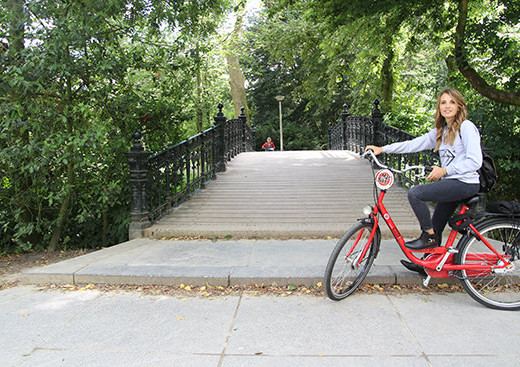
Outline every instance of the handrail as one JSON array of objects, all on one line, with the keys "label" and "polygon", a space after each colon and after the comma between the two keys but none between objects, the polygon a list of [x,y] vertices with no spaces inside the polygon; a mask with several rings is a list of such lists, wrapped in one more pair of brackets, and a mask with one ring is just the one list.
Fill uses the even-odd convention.
[{"label": "handrail", "polygon": [[153,154],[144,150],[141,140],[142,135],[139,131],[133,134],[134,144],[127,154],[130,166],[131,218],[129,232],[130,239],[142,237],[144,229],[148,227],[181,203],[189,199],[194,192],[204,188],[209,181],[216,178],[217,172],[225,171],[227,162],[242,152],[253,150],[254,138],[254,132],[247,123],[243,108],[239,118],[227,120],[222,113],[223,104],[218,104],[219,112],[215,118],[215,125],[160,152]]},{"label": "handrail", "polygon": [[[409,133],[383,123],[383,115],[379,109],[379,101],[375,99],[373,111],[370,117],[358,116],[350,115],[347,110],[347,106],[345,104],[341,115],[341,119],[334,125],[329,125],[329,149],[348,150],[362,154],[366,145],[372,145],[381,146],[395,142],[413,139],[415,135]],[[423,151],[423,152],[403,154],[382,154],[381,159],[385,165],[400,171],[407,165],[412,166],[420,165],[430,167],[428,166],[439,165],[439,158],[437,153],[432,151]],[[425,183],[424,179],[410,172],[397,173],[397,179],[404,187],[410,187],[419,183]]]}]

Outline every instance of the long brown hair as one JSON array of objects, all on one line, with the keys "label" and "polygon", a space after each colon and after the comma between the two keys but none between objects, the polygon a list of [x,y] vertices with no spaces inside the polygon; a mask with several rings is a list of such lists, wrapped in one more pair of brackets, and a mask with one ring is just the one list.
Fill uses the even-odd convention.
[{"label": "long brown hair", "polygon": [[447,124],[445,118],[441,114],[440,109],[441,97],[445,94],[449,94],[457,104],[459,107],[459,109],[452,124],[449,127],[447,133],[445,137],[446,141],[451,145],[453,145],[455,138],[459,131],[462,123],[467,117],[467,108],[466,103],[461,93],[457,90],[453,88],[447,88],[440,93],[438,98],[437,103],[435,118],[435,125],[437,129],[436,142],[437,144],[435,150],[436,152],[438,150],[442,142],[444,129]]}]

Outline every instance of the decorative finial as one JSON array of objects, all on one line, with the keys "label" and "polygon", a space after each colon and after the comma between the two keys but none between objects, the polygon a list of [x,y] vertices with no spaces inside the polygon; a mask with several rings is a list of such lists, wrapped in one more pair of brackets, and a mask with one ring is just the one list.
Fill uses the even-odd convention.
[{"label": "decorative finial", "polygon": [[341,115],[343,119],[343,120],[347,120],[346,119],[349,115],[348,110],[349,106],[346,104],[343,105],[343,110],[341,114]]},{"label": "decorative finial", "polygon": [[132,135],[133,140],[134,138],[134,143],[131,149],[135,151],[141,151],[145,149],[141,143],[142,133],[139,131],[135,131]]}]

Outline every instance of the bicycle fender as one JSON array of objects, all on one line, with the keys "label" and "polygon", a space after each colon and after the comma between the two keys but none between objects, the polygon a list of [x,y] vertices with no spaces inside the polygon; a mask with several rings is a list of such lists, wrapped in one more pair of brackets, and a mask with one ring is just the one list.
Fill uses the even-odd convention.
[{"label": "bicycle fender", "polygon": [[381,238],[381,234],[379,226],[377,226],[376,229],[376,233],[374,234],[374,238],[373,243],[375,254],[374,259],[377,258],[380,248]]},{"label": "bicycle fender", "polygon": [[380,228],[377,222],[378,221],[373,218],[367,217],[368,218],[363,218],[359,219],[360,222],[364,224],[370,225],[372,226],[371,235],[374,230],[376,231],[373,233],[372,246],[374,246],[375,256],[374,254],[374,259],[377,258],[380,248],[381,237],[381,233]]}]

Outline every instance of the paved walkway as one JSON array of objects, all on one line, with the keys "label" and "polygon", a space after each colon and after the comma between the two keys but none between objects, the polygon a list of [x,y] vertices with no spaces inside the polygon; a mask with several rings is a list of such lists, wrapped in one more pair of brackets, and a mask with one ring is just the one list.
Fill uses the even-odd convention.
[{"label": "paved walkway", "polygon": [[[105,283],[109,284],[202,285],[208,284],[225,286],[234,285],[268,284],[287,285],[313,285],[322,281],[329,256],[337,240],[289,240],[285,241],[269,240],[189,241],[178,241],[143,239],[137,239],[52,265],[31,269],[23,274],[24,282],[33,284],[54,282],[65,284]],[[421,284],[422,278],[416,273],[408,271],[398,261],[405,258],[395,241],[383,240],[380,252],[366,280],[370,283],[391,284]],[[445,278],[438,281],[444,283]]]},{"label": "paved walkway", "polygon": [[34,287],[21,286],[0,291],[0,365],[28,367],[55,366],[75,367],[182,366],[210,367],[257,366],[442,366],[518,366],[520,359],[517,314],[492,310],[481,306],[462,293],[438,294],[369,294],[357,293],[338,303],[319,296],[291,296],[287,297],[242,295],[211,298],[155,296],[146,296],[139,293],[103,293],[93,290],[76,291],[40,290]]},{"label": "paved walkway", "polygon": [[[172,213],[145,231],[145,237],[186,236],[202,235],[208,237],[231,235],[244,238],[271,238],[340,237],[348,227],[360,217],[363,207],[374,202],[373,195],[373,177],[369,162],[349,151],[286,151],[282,152],[255,152],[241,153],[228,164],[226,172],[222,173],[204,189],[194,194],[191,199],[174,209]],[[396,184],[385,197],[385,204],[403,235],[417,235],[418,223],[408,203],[405,189]],[[386,225],[382,227],[384,237],[389,235]]]}]

